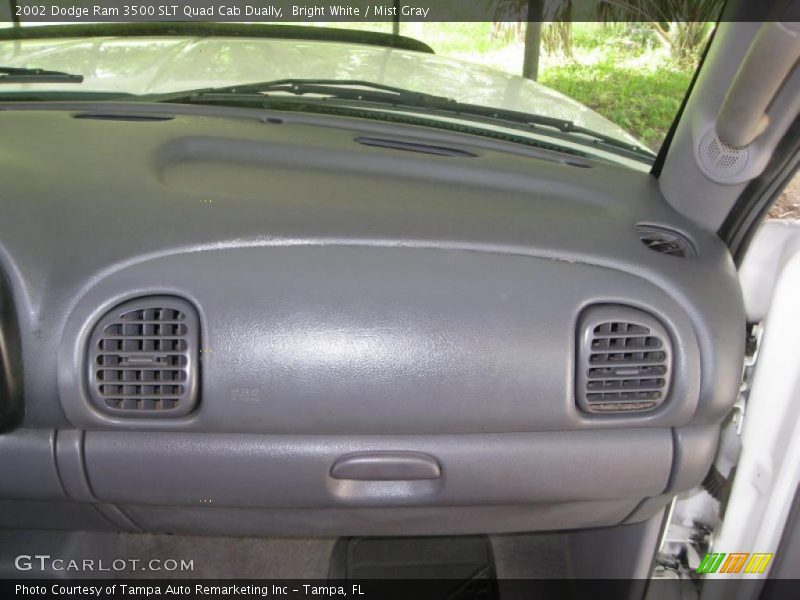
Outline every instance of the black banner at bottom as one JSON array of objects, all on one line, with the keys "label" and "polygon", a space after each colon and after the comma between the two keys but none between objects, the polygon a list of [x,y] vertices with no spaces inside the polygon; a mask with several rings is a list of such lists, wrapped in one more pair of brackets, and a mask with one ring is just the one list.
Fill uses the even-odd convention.
[{"label": "black banner at bottom", "polygon": [[396,600],[412,598],[416,600],[501,600],[532,599],[541,600],[606,599],[687,600],[705,597],[723,598],[744,597],[762,600],[800,598],[800,580],[762,580],[746,578],[708,580],[617,580],[613,579],[575,580],[551,579],[527,580],[508,580],[476,579],[472,580],[408,579],[404,580],[368,579],[356,581],[332,580],[123,580],[101,579],[45,580],[4,580],[0,586],[4,597],[70,600],[103,599],[114,598],[136,600],[159,598],[181,600],[212,598],[221,599],[253,600],[267,598],[303,599],[346,598],[357,600]]}]

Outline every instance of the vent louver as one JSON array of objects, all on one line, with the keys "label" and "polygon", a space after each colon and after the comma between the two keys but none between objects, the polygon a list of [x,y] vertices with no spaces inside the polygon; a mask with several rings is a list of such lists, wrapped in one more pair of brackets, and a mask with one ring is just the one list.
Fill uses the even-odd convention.
[{"label": "vent louver", "polygon": [[443,156],[454,157],[467,157],[474,158],[478,156],[477,154],[461,149],[418,142],[412,142],[401,140],[360,136],[354,139],[357,143],[368,146],[379,147],[400,150]]},{"label": "vent louver", "polygon": [[86,120],[115,121],[144,122],[157,122],[173,120],[174,116],[168,115],[142,114],[103,113],[80,113],[73,115],[73,119]]},{"label": "vent louver", "polygon": [[615,413],[649,411],[658,408],[667,398],[671,376],[672,350],[669,336],[661,324],[650,315],[635,309],[611,305],[591,307],[583,315],[580,322],[576,396],[579,407],[588,413]]},{"label": "vent louver", "polygon": [[96,407],[107,414],[130,417],[176,417],[188,414],[196,406],[197,398],[199,335],[198,320],[194,308],[186,301],[172,297],[148,297],[130,301],[115,308],[96,324],[89,341],[88,364],[90,393]]},{"label": "vent louver", "polygon": [[641,225],[636,227],[637,234],[644,245],[651,250],[666,255],[684,258],[693,258],[697,256],[696,250],[693,245],[686,237],[679,233],[666,228],[646,225]]}]

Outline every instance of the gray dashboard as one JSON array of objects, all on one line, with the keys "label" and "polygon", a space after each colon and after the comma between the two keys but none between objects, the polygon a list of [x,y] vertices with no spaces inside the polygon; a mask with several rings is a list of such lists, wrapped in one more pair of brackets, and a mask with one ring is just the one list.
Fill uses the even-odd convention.
[{"label": "gray dashboard", "polygon": [[[642,520],[654,514],[673,493],[699,483],[711,462],[719,423],[736,397],[744,349],[744,318],[738,281],[727,250],[716,237],[691,225],[665,204],[651,175],[610,164],[471,136],[350,119],[206,107],[52,104],[46,109],[19,105],[0,112],[5,142],[0,150],[0,261],[7,283],[3,306],[13,306],[17,359],[22,365],[23,419],[0,436],[0,495],[17,519],[35,519],[36,510],[63,512],[65,523],[89,507],[115,528],[175,531],[317,533],[389,533],[399,523],[432,526],[428,533],[576,528]],[[197,404],[186,414],[171,418],[109,414],[92,402],[87,367],[93,328],[113,308],[146,296],[186,300],[197,314],[199,345]],[[671,382],[662,405],[642,412],[589,414],[576,403],[579,326],[584,312],[600,305],[642,311],[657,321],[671,344]],[[696,257],[660,255],[641,242],[640,225],[663,227],[689,240]],[[364,457],[352,479],[332,475],[337,460]],[[358,142],[366,136],[424,148],[421,152]],[[451,156],[424,152],[425,147],[456,149]],[[25,478],[13,476],[22,464],[31,467]]]}]

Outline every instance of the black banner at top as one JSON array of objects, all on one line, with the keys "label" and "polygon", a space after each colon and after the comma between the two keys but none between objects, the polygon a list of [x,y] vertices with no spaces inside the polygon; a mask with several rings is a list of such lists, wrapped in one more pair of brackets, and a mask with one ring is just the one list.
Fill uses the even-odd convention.
[{"label": "black banner at top", "polygon": [[192,22],[213,21],[274,23],[289,22],[418,22],[533,21],[553,22],[562,21],[608,21],[686,22],[726,20],[743,21],[800,21],[800,3],[793,0],[684,0],[680,2],[665,0],[0,0],[0,21],[23,23],[64,22],[71,23],[94,22]]}]

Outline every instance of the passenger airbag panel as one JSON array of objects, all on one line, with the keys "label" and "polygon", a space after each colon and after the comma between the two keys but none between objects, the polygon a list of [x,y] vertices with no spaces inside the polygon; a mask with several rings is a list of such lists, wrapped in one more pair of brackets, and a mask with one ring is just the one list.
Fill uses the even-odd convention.
[{"label": "passenger airbag panel", "polygon": [[[87,331],[102,313],[120,302],[119,289],[183,296],[197,305],[201,323],[201,400],[193,416],[173,419],[137,418],[129,427],[191,431],[319,435],[491,433],[647,426],[678,426],[689,422],[697,406],[700,383],[700,358],[694,331],[683,309],[657,286],[641,278],[614,269],[537,257],[428,248],[382,248],[295,246],[214,250],[172,255],[137,264],[111,274],[89,292],[71,316],[63,338],[67,345],[61,361],[61,397],[68,416],[77,428],[98,428],[126,422],[93,411],[82,380]],[[670,397],[660,409],[647,414],[593,417],[579,411],[574,398],[576,327],[580,313],[588,304],[632,304],[657,316],[673,338],[675,376]]]}]

